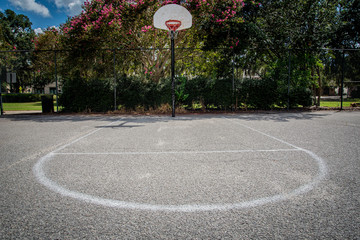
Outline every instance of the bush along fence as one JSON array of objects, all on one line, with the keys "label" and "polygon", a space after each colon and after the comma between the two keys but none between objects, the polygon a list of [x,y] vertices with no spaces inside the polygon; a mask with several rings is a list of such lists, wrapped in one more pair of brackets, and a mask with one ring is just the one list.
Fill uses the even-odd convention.
[{"label": "bush along fence", "polygon": [[3,103],[14,103],[33,102],[37,102],[41,101],[42,96],[46,96],[53,97],[53,95],[51,94],[41,94],[23,93],[12,93],[8,94],[4,93],[6,94],[2,94],[2,99]]},{"label": "bush along fence", "polygon": [[[288,109],[316,105],[320,106],[320,97],[326,95],[342,103],[344,97],[360,98],[360,72],[357,66],[360,61],[360,51],[339,49],[318,49],[314,50],[288,49],[281,55],[272,58],[254,49],[236,53],[225,49],[218,49],[207,51],[195,48],[177,48],[176,54],[175,77],[176,81],[175,88],[176,106],[181,109],[198,110],[223,110],[232,111],[240,109],[270,109],[279,108]],[[63,111],[78,112],[104,112],[118,110],[140,110],[144,111],[158,109],[166,111],[171,104],[170,49],[102,49],[89,52],[59,51],[0,51],[0,71],[2,93],[13,92],[21,95],[3,95],[3,100],[22,102],[39,99],[40,95],[28,94],[26,98],[23,92],[36,92],[52,84],[57,103],[62,106]],[[28,57],[27,66],[17,67],[24,57]]]}]

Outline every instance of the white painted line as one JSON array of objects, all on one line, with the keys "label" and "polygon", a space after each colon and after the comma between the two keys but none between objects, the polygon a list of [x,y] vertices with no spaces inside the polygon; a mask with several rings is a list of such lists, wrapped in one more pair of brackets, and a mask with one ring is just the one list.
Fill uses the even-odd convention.
[{"label": "white painted line", "polygon": [[268,134],[262,132],[248,126],[240,123],[238,121],[234,121],[234,119],[230,119],[225,117],[222,118],[225,119],[243,127],[251,130],[258,133],[263,135],[267,137],[275,140],[282,143],[287,145],[296,149],[302,149],[298,147],[283,140],[277,138]]},{"label": "white painted line", "polygon": [[219,154],[228,153],[246,153],[267,152],[284,152],[301,151],[303,151],[299,149],[271,149],[267,150],[226,150],[220,151],[222,150],[216,151],[175,151],[153,152],[72,152],[66,152],[52,153],[55,155],[156,155],[177,154],[212,154],[221,153]]},{"label": "white painted line", "polygon": [[[70,146],[75,143],[81,141],[81,140],[86,138],[103,129],[104,128],[100,127],[99,128],[83,136],[76,139],[71,142],[60,147],[52,152],[52,153],[60,151],[64,149],[69,146]],[[121,121],[122,120],[119,120],[112,122],[106,125],[105,126],[105,127],[110,126]]]},{"label": "white painted line", "polygon": [[[301,195],[310,191],[324,179],[327,173],[327,168],[324,160],[312,152],[308,150],[298,147],[285,141],[272,136],[242,124],[236,121],[228,119],[228,120],[270,138],[294,148],[292,149],[258,150],[238,150],[216,151],[202,151],[186,152],[182,151],[166,152],[145,152],[101,153],[61,153],[57,152],[101,130],[101,128],[96,130],[65,145],[39,159],[39,161],[34,165],[33,172],[39,182],[51,190],[64,196],[69,197],[86,202],[107,207],[126,209],[157,211],[185,212],[208,211],[218,211],[234,209],[241,209],[260,206],[271,203],[276,203],[280,201],[288,200],[289,198]],[[287,193],[235,203],[219,204],[196,204],[174,205],[157,205],[123,201],[112,199],[107,199],[78,192],[67,189],[47,177],[44,171],[44,165],[52,160],[55,155],[126,155],[135,154],[139,155],[152,154],[192,154],[215,153],[233,153],[256,152],[284,152],[287,151],[300,151],[304,152],[314,159],[318,166],[318,172],[316,176],[313,180]],[[109,124],[110,125],[116,122],[114,122]]]},{"label": "white painted line", "polygon": [[314,180],[310,183],[303,186],[297,189],[297,190],[293,192],[297,195],[310,191],[313,188],[323,179],[324,179],[328,172],[325,161],[314,153],[308,150],[299,147],[289,143],[285,141],[270,135],[257,130],[246,125],[242,124],[237,121],[233,121],[235,120],[224,117],[223,118],[233,122],[241,126],[249,129],[265,136],[273,139],[287,145],[304,152],[308,154],[310,156],[315,160],[317,164],[319,169],[318,174]]}]

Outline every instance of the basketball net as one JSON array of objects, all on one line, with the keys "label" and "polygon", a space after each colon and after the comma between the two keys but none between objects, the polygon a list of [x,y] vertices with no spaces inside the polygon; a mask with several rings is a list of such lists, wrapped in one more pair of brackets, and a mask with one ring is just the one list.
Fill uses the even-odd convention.
[{"label": "basketball net", "polygon": [[165,24],[168,28],[170,33],[170,36],[173,38],[177,38],[178,31],[177,30],[181,25],[181,21],[177,20],[167,20],[165,23]]},{"label": "basketball net", "polygon": [[175,32],[181,25],[181,21],[177,20],[167,20],[165,23],[165,24],[168,28],[170,31],[174,31]]}]

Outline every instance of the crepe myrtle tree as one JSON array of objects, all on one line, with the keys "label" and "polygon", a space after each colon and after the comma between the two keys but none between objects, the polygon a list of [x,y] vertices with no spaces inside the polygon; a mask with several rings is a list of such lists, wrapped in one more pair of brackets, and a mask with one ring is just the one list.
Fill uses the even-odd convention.
[{"label": "crepe myrtle tree", "polygon": [[[118,51],[133,49],[144,51],[133,51],[117,55],[118,61],[122,63],[121,73],[131,74],[131,71],[141,72],[155,82],[168,73],[170,55],[170,51],[158,49],[169,48],[169,36],[167,31],[160,30],[153,27],[153,16],[158,9],[167,4],[180,4],[189,10],[193,17],[193,27],[179,32],[175,44],[179,47],[202,47],[217,40],[218,45],[224,45],[230,49],[238,46],[240,41],[238,38],[239,34],[233,37],[230,31],[234,25],[241,25],[244,21],[241,10],[247,4],[257,4],[253,1],[246,2],[242,0],[168,0],[164,1],[158,0],[140,0],[136,1],[122,0],[94,0],[84,2],[83,10],[80,14],[69,19],[62,27],[62,41],[65,46],[73,50],[73,55],[68,59],[85,69],[91,68],[97,56],[95,49],[114,49]],[[222,38],[218,39],[219,32],[226,33]],[[109,52],[109,59],[112,53]],[[176,56],[181,58],[181,54]]]}]

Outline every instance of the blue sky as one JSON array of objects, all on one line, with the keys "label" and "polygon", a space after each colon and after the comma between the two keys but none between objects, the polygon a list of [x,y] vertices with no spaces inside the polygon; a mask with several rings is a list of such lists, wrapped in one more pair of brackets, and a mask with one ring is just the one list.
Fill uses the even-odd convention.
[{"label": "blue sky", "polygon": [[81,6],[85,0],[0,0],[0,11],[3,12],[7,9],[11,9],[18,14],[23,14],[28,16],[33,25],[32,24],[32,29],[38,31],[45,28],[54,26],[57,27],[61,24],[66,22],[68,16],[73,16],[79,14],[81,11]]}]

